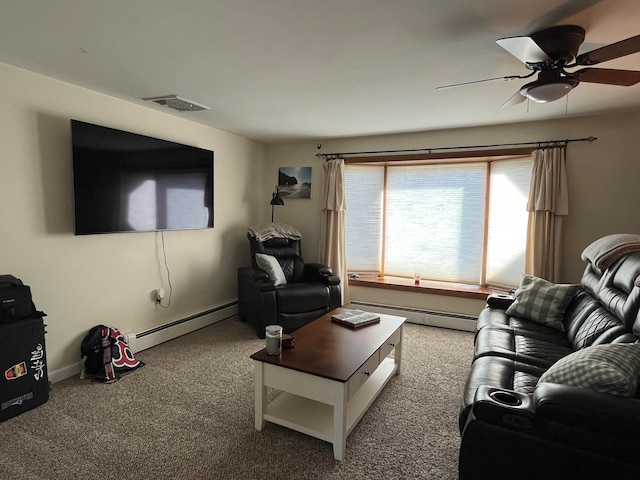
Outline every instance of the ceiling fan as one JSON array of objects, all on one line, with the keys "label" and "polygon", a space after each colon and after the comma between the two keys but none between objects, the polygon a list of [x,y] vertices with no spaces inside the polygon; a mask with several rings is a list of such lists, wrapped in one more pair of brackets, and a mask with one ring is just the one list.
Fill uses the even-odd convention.
[{"label": "ceiling fan", "polygon": [[[590,66],[635,53],[640,52],[640,34],[636,36],[578,55],[578,50],[585,37],[585,31],[582,27],[573,25],[560,25],[541,30],[528,36],[517,36],[498,39],[497,44],[522,61],[531,74],[506,76],[437,87],[439,89],[501,79],[508,80],[529,78],[537,74],[537,79],[521,87],[502,107],[518,104],[528,99],[541,103],[551,102],[562,98],[582,82],[624,86],[630,86],[640,82],[640,71],[599,68],[594,68]],[[586,67],[575,71],[568,70],[576,67]]]}]

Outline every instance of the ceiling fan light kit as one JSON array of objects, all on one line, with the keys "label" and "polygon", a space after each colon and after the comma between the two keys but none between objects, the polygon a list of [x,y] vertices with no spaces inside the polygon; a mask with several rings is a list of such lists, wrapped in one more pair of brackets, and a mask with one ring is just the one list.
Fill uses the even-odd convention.
[{"label": "ceiling fan light kit", "polygon": [[560,99],[566,95],[580,83],[577,80],[569,78],[562,78],[554,80],[540,81],[535,81],[525,85],[521,88],[520,93],[531,100],[540,103],[548,103]]},{"label": "ceiling fan light kit", "polygon": [[[582,82],[623,86],[631,86],[640,82],[640,71],[615,69],[591,68],[592,65],[640,52],[640,34],[636,36],[578,55],[578,50],[585,37],[585,31],[582,27],[574,25],[559,25],[535,32],[528,36],[517,36],[498,39],[496,43],[522,62],[531,73],[527,75],[514,75],[487,79],[445,86],[438,89],[454,86],[459,86],[501,79],[506,80],[525,78],[537,74],[537,79],[521,87],[503,106],[510,106],[523,102],[526,98],[539,103],[552,102],[564,97]],[[579,66],[588,67],[575,71],[566,70]]]}]

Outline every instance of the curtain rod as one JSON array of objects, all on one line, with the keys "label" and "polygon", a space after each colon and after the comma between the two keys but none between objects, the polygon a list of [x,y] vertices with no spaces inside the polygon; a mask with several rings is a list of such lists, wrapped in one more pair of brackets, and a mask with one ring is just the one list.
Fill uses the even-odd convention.
[{"label": "curtain rod", "polygon": [[350,152],[320,153],[316,154],[316,157],[339,157],[351,155],[369,155],[376,154],[399,153],[424,152],[430,153],[435,151],[456,150],[486,148],[503,147],[509,147],[533,145],[556,144],[566,144],[572,142],[581,142],[585,141],[590,142],[597,140],[597,137],[589,136],[591,137],[573,139],[553,140],[530,142],[494,144],[466,146],[427,148],[391,150],[370,151]]}]

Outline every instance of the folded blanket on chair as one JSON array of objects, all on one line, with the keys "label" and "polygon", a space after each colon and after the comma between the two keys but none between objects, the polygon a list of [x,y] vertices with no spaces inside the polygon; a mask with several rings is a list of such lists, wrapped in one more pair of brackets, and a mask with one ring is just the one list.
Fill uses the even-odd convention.
[{"label": "folded blanket on chair", "polygon": [[274,238],[287,238],[295,240],[298,240],[302,238],[301,234],[295,227],[282,223],[272,222],[250,227],[248,230],[248,234],[261,242]]},{"label": "folded blanket on chair", "polygon": [[598,270],[603,271],[614,263],[619,258],[633,252],[640,251],[640,235],[634,234],[615,234],[603,237],[595,241],[585,248],[581,256],[582,260],[587,261],[594,265]]}]

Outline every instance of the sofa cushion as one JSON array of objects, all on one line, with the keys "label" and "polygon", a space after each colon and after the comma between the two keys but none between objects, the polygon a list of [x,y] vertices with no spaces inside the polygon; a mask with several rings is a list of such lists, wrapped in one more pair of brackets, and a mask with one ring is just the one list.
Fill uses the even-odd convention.
[{"label": "sofa cushion", "polygon": [[577,350],[594,345],[606,343],[613,343],[616,338],[622,336],[628,331],[625,327],[622,321],[603,307],[599,307],[588,315],[575,332],[574,336],[571,340],[574,350]]},{"label": "sofa cushion", "polygon": [[268,275],[270,280],[273,281],[276,286],[281,285],[287,283],[286,278],[282,269],[278,261],[274,256],[256,253],[255,255],[257,264],[259,268],[265,271]]},{"label": "sofa cushion", "polygon": [[327,311],[327,307],[330,303],[330,292],[328,287],[320,283],[293,282],[276,288],[276,294],[279,314],[295,314],[302,313],[324,309],[324,313]]},{"label": "sofa cushion", "polygon": [[560,284],[555,284],[534,276],[524,275],[518,289],[515,294],[515,302],[505,311],[508,315],[523,318],[563,331],[563,315],[568,305],[580,289],[580,285]]},{"label": "sofa cushion", "polygon": [[530,325],[528,329],[507,328],[499,326],[486,326],[477,332],[474,344],[474,358],[489,356],[506,358],[529,365],[534,365],[546,369],[552,365],[559,359],[573,352],[573,348],[561,331],[529,321],[520,320]]},{"label": "sofa cushion", "polygon": [[559,360],[540,377],[539,383],[546,382],[563,384],[593,390],[597,392],[627,397],[632,397],[636,394],[640,372],[640,344],[605,344],[590,347],[577,351]]}]

